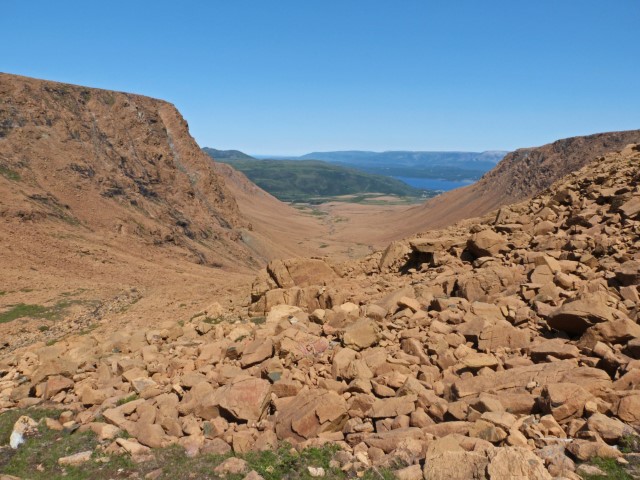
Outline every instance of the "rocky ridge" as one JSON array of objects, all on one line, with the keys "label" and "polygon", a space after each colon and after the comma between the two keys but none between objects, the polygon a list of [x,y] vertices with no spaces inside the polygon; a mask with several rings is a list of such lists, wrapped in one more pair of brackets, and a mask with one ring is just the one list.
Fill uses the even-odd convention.
[{"label": "rocky ridge", "polygon": [[[486,216],[391,244],[387,249],[356,262],[331,265],[323,259],[299,259],[272,262],[254,283],[249,318],[225,322],[226,311],[216,303],[186,323],[168,322],[154,329],[122,330],[105,339],[92,334],[69,338],[50,346],[38,344],[3,358],[0,368],[0,409],[56,404],[67,410],[60,426],[93,430],[104,442],[104,452],[128,452],[142,461],[149,449],[177,443],[191,454],[268,449],[284,440],[300,447],[332,442],[343,447],[335,460],[346,471],[361,471],[370,466],[407,465],[396,473],[403,479],[577,478],[578,464],[597,456],[626,461],[618,445],[640,429],[640,328],[638,321],[640,266],[640,147],[630,146],[619,153],[605,155],[529,201],[507,207]],[[124,430],[133,438],[115,438]]]},{"label": "rocky ridge", "polygon": [[[525,200],[549,187],[555,182],[585,166],[605,154],[621,150],[628,144],[640,144],[640,130],[610,132],[562,139],[543,146],[518,149],[508,154],[490,171],[474,184],[445,193],[398,214],[391,221],[398,232],[404,237],[411,235],[416,231],[445,227],[457,221],[484,215],[502,206]],[[411,231],[404,225],[419,227]]]}]

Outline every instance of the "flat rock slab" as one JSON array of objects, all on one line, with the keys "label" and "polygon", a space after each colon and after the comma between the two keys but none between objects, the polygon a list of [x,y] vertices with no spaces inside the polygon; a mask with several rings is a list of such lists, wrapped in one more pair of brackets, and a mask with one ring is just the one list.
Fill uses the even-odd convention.
[{"label": "flat rock slab", "polygon": [[[578,367],[574,360],[564,360],[547,364],[539,364],[521,367],[456,381],[451,388],[455,398],[463,398],[469,396],[491,391],[498,392],[515,389],[523,389],[531,382],[535,382],[539,385],[567,382],[579,383],[586,389],[599,389],[611,385],[610,377],[602,370],[586,367]],[[583,382],[589,384],[584,386]]]}]

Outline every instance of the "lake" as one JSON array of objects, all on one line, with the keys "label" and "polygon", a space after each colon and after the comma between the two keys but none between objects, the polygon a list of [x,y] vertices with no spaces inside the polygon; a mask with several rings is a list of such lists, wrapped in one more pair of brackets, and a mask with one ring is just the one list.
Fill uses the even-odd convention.
[{"label": "lake", "polygon": [[436,179],[394,176],[396,177],[392,177],[398,179],[415,188],[427,190],[438,190],[447,191],[451,190],[472,184],[474,182],[470,180],[464,181],[453,181]]}]

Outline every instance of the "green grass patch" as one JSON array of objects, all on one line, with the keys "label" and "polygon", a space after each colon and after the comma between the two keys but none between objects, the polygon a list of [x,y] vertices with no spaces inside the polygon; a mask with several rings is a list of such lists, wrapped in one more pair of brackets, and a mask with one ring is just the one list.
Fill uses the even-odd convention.
[{"label": "green grass patch", "polygon": [[0,175],[12,181],[20,181],[21,177],[19,173],[15,171],[1,165],[0,166]]},{"label": "green grass patch", "polygon": [[73,305],[85,303],[84,301],[78,300],[63,300],[50,307],[41,305],[20,303],[12,306],[7,310],[0,314],[0,323],[5,323],[13,321],[20,318],[30,318],[50,320],[58,320],[65,314],[67,309]]},{"label": "green grass patch", "polygon": [[601,469],[606,475],[589,475],[583,476],[583,480],[633,480],[633,477],[625,470],[623,466],[614,459],[610,458],[593,458],[590,463]]},{"label": "green grass patch", "polygon": [[328,445],[321,448],[308,448],[299,452],[287,445],[283,445],[275,451],[253,452],[248,453],[244,457],[248,462],[251,469],[255,470],[267,480],[277,480],[285,478],[312,479],[307,467],[322,467],[327,474],[324,478],[344,478],[340,470],[330,468],[329,464],[338,447],[334,445]]},{"label": "green grass patch", "polygon": [[128,456],[105,456],[106,462],[96,462],[92,460],[79,467],[63,467],[57,464],[59,458],[88,450],[94,450],[99,443],[92,432],[76,433],[61,431],[48,430],[44,425],[40,425],[36,434],[27,438],[25,443],[16,450],[8,448],[9,437],[15,422],[22,414],[27,415],[35,420],[39,420],[45,417],[57,418],[61,412],[54,410],[30,409],[28,410],[14,410],[0,414],[0,473],[36,480],[49,480],[55,478],[63,478],[71,480],[78,480],[119,477],[121,472],[127,470],[131,471],[136,467]]},{"label": "green grass patch", "polygon": [[49,308],[41,305],[36,305],[20,303],[20,304],[15,305],[8,310],[0,314],[0,323],[6,323],[23,317],[40,318],[45,318],[49,312]]}]

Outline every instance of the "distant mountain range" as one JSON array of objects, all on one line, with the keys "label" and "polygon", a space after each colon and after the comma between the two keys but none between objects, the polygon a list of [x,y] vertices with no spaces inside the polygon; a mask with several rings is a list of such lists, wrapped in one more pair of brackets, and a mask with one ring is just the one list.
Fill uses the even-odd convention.
[{"label": "distant mountain range", "polygon": [[422,199],[435,195],[435,192],[427,192],[412,187],[403,182],[388,176],[365,172],[361,169],[320,160],[300,159],[296,160],[268,159],[257,159],[237,150],[219,150],[206,147],[202,150],[218,162],[228,164],[244,174],[258,186],[283,201],[298,201],[320,203],[340,196],[377,193],[407,198]]},{"label": "distant mountain range", "polygon": [[[371,173],[395,177],[430,178],[456,181],[469,180],[477,180],[485,173],[493,168],[508,152],[504,151],[464,152],[414,151],[398,151],[376,152],[354,150],[347,151],[314,152],[298,157],[287,157],[287,159],[306,160],[321,160],[332,163],[355,168]],[[272,158],[260,154],[259,158]]]}]

